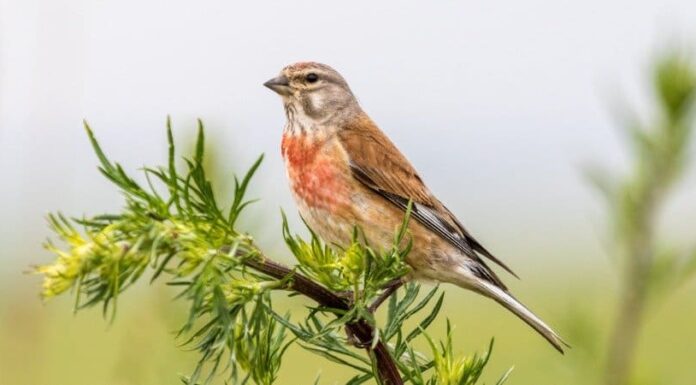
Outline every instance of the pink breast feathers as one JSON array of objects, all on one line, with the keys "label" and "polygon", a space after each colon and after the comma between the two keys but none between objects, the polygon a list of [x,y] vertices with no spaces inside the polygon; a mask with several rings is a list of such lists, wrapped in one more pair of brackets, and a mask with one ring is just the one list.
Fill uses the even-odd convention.
[{"label": "pink breast feathers", "polygon": [[282,153],[285,159],[286,165],[291,186],[296,197],[309,207],[334,211],[339,209],[349,204],[349,187],[344,160],[338,149],[332,148],[332,144],[308,134],[301,134],[297,135],[284,135],[282,142]]}]

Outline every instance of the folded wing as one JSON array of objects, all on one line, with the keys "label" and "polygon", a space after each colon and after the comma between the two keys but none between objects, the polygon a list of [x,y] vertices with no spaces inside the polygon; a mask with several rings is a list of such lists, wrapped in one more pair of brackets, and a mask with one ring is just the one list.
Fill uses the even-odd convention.
[{"label": "folded wing", "polygon": [[394,145],[374,124],[369,118],[365,117],[346,127],[337,134],[348,154],[352,175],[362,184],[405,212],[410,200],[412,204],[411,217],[428,229],[459,249],[465,255],[478,263],[478,269],[473,273],[505,290],[505,286],[495,273],[491,270],[479,256],[479,254],[499,265],[516,277],[509,268],[495,257],[470,235],[456,218],[427,188],[413,167]]}]

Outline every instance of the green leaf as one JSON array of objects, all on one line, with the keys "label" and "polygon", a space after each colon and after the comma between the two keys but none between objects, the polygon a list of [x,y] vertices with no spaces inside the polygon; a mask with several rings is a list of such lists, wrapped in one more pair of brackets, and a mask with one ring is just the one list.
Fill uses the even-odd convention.
[{"label": "green leaf", "polygon": [[104,153],[95,137],[93,132],[86,120],[83,120],[83,125],[94,151],[98,158],[100,162],[102,168],[107,171],[113,171],[113,166]]},{"label": "green leaf", "polygon": [[197,164],[203,164],[203,160],[205,147],[205,143],[204,126],[202,120],[198,119],[197,121],[198,125],[198,132],[195,147],[194,162]]},{"label": "green leaf", "polygon": [[510,367],[496,383],[496,385],[503,385],[507,380],[514,369],[514,367]]}]

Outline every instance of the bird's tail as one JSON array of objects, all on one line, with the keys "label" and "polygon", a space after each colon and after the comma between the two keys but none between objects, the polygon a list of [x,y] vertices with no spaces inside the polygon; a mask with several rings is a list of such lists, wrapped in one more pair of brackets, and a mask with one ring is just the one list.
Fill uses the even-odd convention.
[{"label": "bird's tail", "polygon": [[548,325],[508,292],[486,281],[479,280],[473,285],[467,285],[468,288],[478,292],[481,294],[494,300],[509,310],[539,333],[542,336],[562,354],[564,353],[564,348],[569,348],[570,346],[552,329]]}]

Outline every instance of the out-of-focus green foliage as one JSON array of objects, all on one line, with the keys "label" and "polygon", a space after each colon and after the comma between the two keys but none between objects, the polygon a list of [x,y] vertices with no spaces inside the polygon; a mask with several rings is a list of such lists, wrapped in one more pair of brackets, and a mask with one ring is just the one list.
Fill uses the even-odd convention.
[{"label": "out-of-focus green foliage", "polygon": [[[619,245],[627,245],[640,242],[646,227],[656,220],[656,212],[666,195],[682,173],[688,163],[687,157],[693,130],[693,117],[696,92],[696,69],[693,62],[684,56],[673,54],[661,59],[656,65],[654,79],[655,97],[659,115],[649,124],[640,123],[636,117],[627,126],[634,163],[632,173],[623,180],[597,170],[590,174],[593,181],[604,194],[610,206],[618,240]],[[673,250],[660,250],[656,252],[663,258],[649,258],[663,264],[655,268],[656,282],[666,278],[659,273],[669,269],[671,278],[676,278],[694,269],[689,267],[695,263],[696,250],[682,254]],[[673,274],[674,262],[679,262],[684,268],[681,273]]]},{"label": "out-of-focus green foliage", "polygon": [[[269,260],[254,243],[253,237],[236,229],[237,220],[250,202],[244,196],[250,181],[261,162],[261,157],[241,180],[235,179],[235,190],[228,210],[221,209],[204,169],[204,133],[200,122],[194,157],[185,160],[188,169],[183,174],[177,169],[173,135],[168,126],[169,158],[168,167],[144,168],[148,187],[143,187],[127,174],[123,168],[106,157],[90,129],[85,126],[100,163],[100,171],[122,191],[126,206],[118,213],[70,220],[59,214],[50,216],[51,227],[63,244],[47,243],[47,248],[57,255],[55,262],[37,267],[35,271],[44,277],[42,296],[50,298],[72,290],[75,296],[75,310],[101,304],[105,315],[115,316],[118,296],[149,271],[153,280],[167,276],[167,283],[181,289],[178,297],[189,301],[189,315],[179,332],[188,345],[199,352],[200,358],[192,374],[182,379],[185,383],[211,382],[217,373],[225,371],[233,383],[273,384],[277,381],[283,355],[295,341],[309,351],[359,372],[348,383],[355,385],[371,380],[386,381],[377,368],[382,363],[375,352],[376,345],[386,344],[388,359],[393,361],[406,382],[418,385],[453,384],[474,384],[488,360],[490,348],[484,359],[454,356],[449,325],[442,357],[435,349],[433,359],[416,352],[411,344],[435,319],[443,303],[442,294],[432,306],[437,287],[419,299],[419,286],[408,284],[401,299],[394,295],[389,300],[386,323],[380,328],[370,306],[386,284],[403,277],[409,271],[404,259],[410,248],[406,233],[408,214],[395,236],[393,249],[378,252],[361,242],[358,229],[353,233],[354,244],[345,250],[333,251],[313,237],[310,243],[290,234],[287,224],[282,227],[286,242],[300,264],[293,271]],[[270,295],[277,290],[295,290],[294,294],[310,295],[298,289],[293,283],[300,280],[302,272],[315,280],[317,290],[331,290],[342,296],[347,290],[351,300],[347,308],[333,308],[322,303],[310,309],[303,322],[298,323],[276,311]],[[357,341],[342,333],[357,323],[364,323],[373,330],[371,341]],[[407,329],[406,323],[426,309],[430,309],[414,329]],[[368,358],[357,352],[351,343],[367,348]],[[285,268],[283,276],[273,273]]]},{"label": "out-of-focus green foliage", "polygon": [[696,67],[689,57],[674,53],[660,59],[655,66],[653,82],[657,115],[648,124],[635,117],[627,126],[632,153],[632,166],[630,174],[624,178],[614,178],[598,173],[593,174],[594,182],[604,194],[609,204],[610,215],[615,231],[622,274],[622,296],[618,308],[619,313],[610,342],[605,381],[607,385],[624,385],[629,383],[633,357],[636,344],[650,300],[655,303],[662,299],[696,272],[696,245],[692,251],[681,251],[656,240],[656,222],[669,193],[682,176],[688,162],[688,152],[694,129],[693,116],[696,103]]}]

